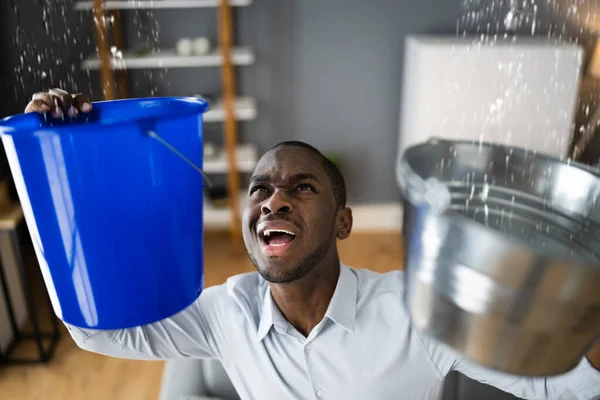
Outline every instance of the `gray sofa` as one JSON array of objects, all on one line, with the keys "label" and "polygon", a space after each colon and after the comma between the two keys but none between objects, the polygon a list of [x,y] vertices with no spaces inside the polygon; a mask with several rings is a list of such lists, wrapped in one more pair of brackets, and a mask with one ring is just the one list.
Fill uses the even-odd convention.
[{"label": "gray sofa", "polygon": [[[160,395],[160,400],[238,400],[239,398],[220,362],[215,360],[171,360],[166,363]],[[470,379],[459,373],[452,373],[447,377],[442,400],[464,400],[475,399],[506,400],[517,399],[516,397]]]},{"label": "gray sofa", "polygon": [[239,397],[220,362],[216,360],[171,360],[166,362],[163,377],[162,385],[159,400],[211,400],[215,399],[222,400],[239,400]]}]

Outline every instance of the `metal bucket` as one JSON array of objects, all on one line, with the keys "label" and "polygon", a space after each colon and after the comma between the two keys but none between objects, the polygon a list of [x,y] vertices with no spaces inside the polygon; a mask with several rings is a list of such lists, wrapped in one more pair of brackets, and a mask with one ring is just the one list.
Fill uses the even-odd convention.
[{"label": "metal bucket", "polygon": [[563,373],[575,367],[600,333],[600,201],[600,179],[592,169],[520,149],[491,144],[434,139],[406,150],[399,161],[397,175],[404,199],[405,281],[405,302],[415,327],[422,332],[450,346],[468,358],[484,366],[519,375],[544,376]]}]

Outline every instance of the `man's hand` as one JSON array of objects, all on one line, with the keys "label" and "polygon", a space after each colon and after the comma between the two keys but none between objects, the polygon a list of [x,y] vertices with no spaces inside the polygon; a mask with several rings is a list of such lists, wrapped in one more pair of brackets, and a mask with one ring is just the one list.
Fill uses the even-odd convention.
[{"label": "man's hand", "polygon": [[88,97],[82,94],[71,94],[61,89],[53,89],[48,92],[39,92],[34,94],[30,102],[25,109],[25,113],[35,112],[40,113],[50,112],[53,117],[60,118],[67,116],[74,118],[81,112],[86,113],[92,110],[92,105]]}]

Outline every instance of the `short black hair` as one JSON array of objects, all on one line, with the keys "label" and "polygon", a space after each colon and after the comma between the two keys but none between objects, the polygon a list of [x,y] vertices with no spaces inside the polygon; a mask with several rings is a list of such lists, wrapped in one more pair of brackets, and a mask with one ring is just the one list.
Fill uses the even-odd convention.
[{"label": "short black hair", "polygon": [[346,186],[344,178],[337,166],[328,158],[321,153],[318,149],[304,142],[298,141],[285,141],[279,143],[272,147],[269,151],[282,146],[298,147],[306,149],[314,153],[320,158],[330,180],[332,185],[336,205],[338,209],[346,207],[347,196],[346,191]]}]

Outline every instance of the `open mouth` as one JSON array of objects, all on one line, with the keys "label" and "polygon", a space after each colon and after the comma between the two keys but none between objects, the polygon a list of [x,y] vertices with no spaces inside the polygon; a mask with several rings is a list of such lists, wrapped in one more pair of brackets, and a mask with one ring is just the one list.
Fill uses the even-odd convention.
[{"label": "open mouth", "polygon": [[295,240],[296,236],[294,233],[285,230],[277,229],[266,229],[259,234],[262,242],[268,246],[280,247],[289,244]]}]

